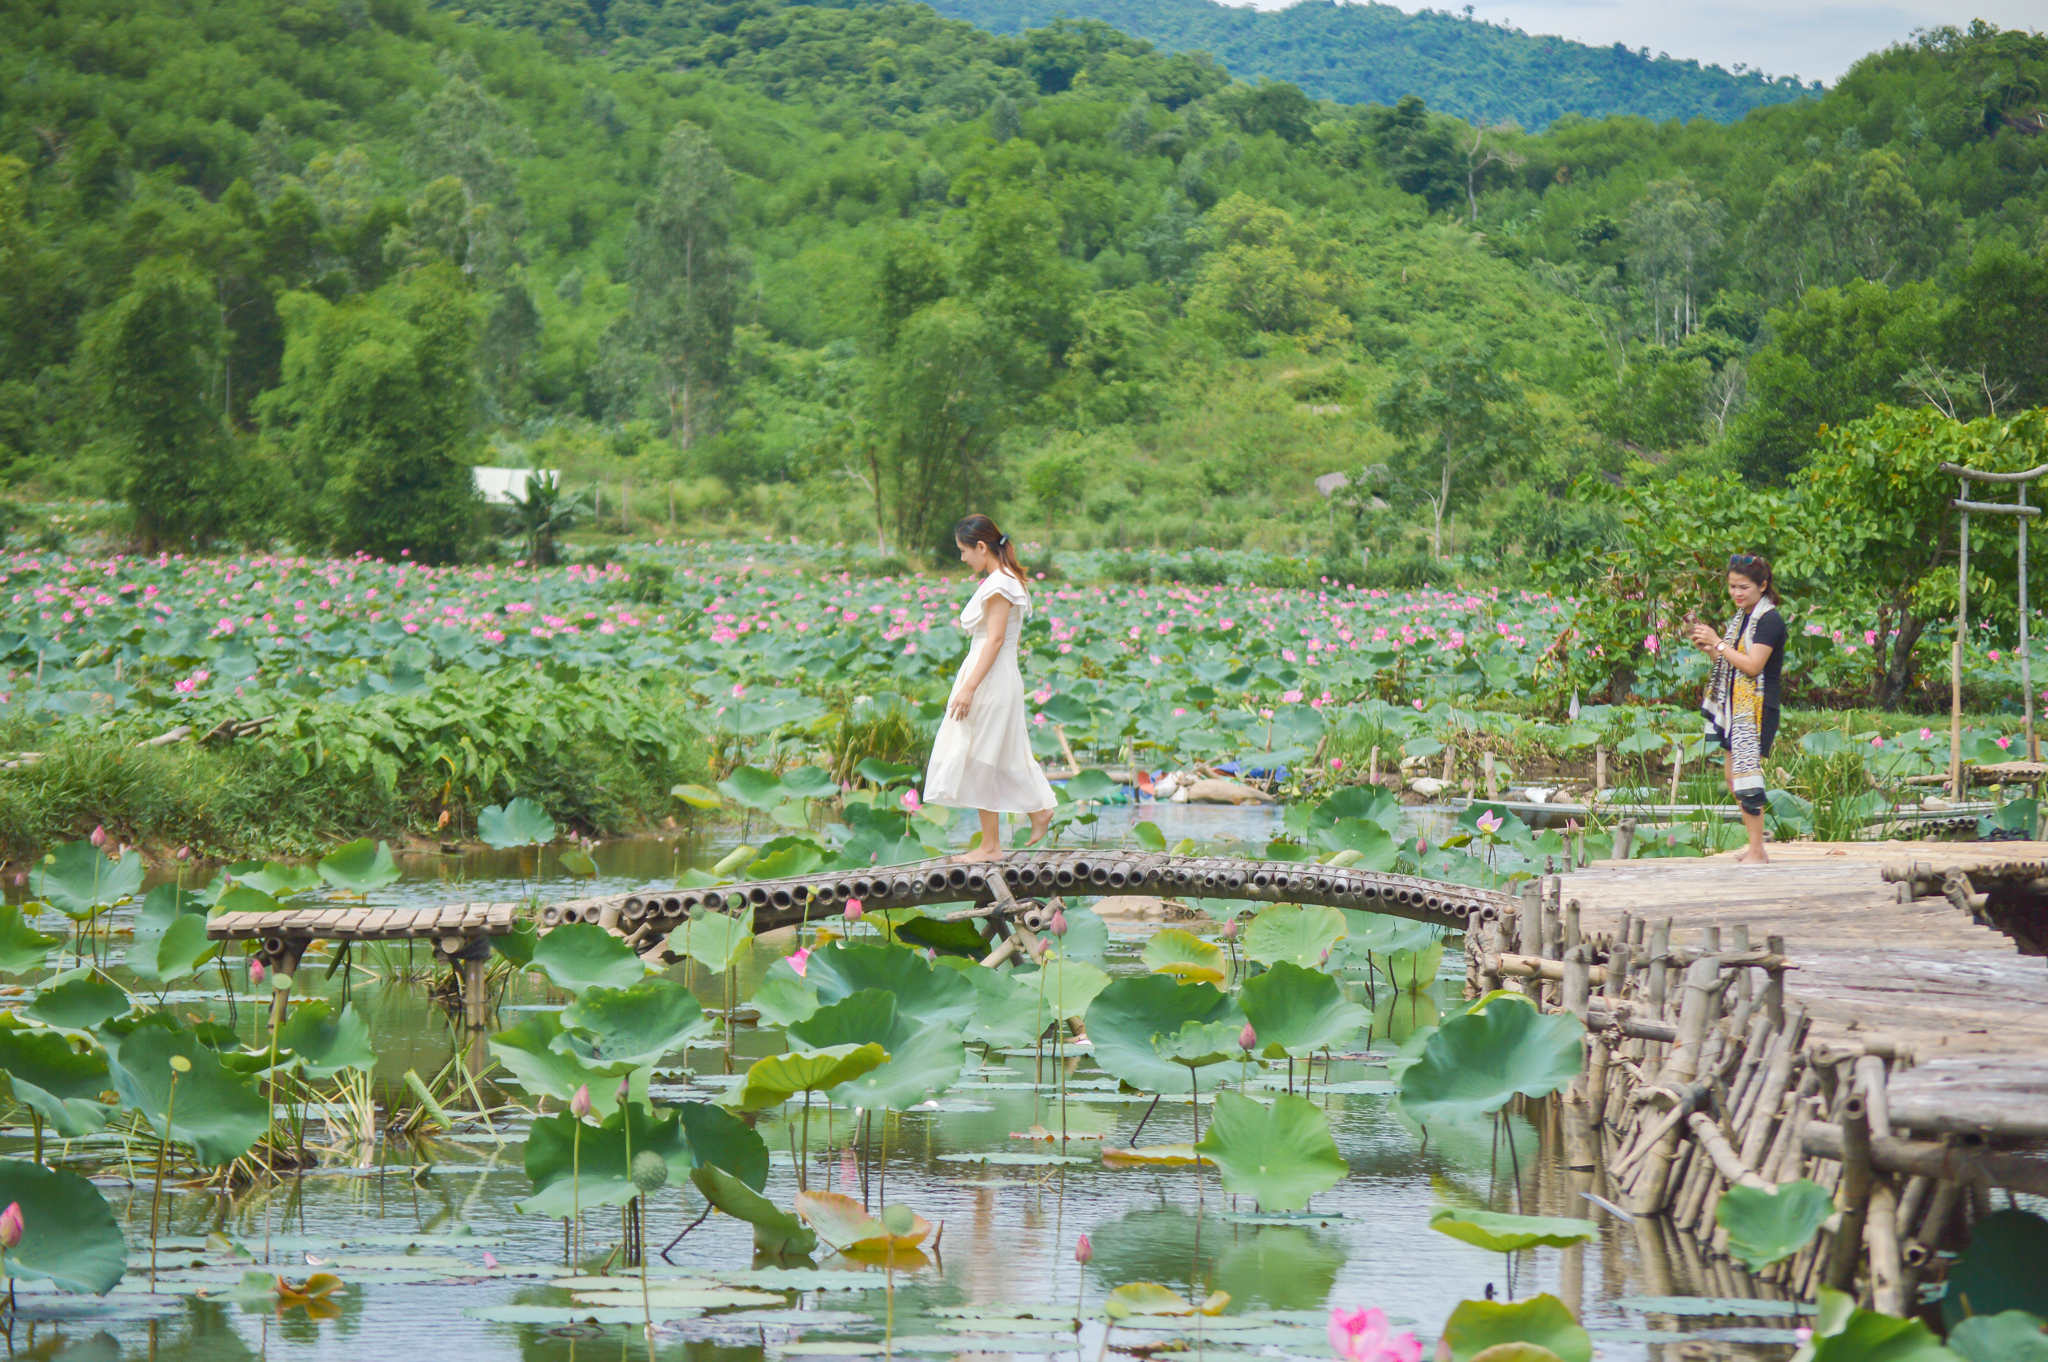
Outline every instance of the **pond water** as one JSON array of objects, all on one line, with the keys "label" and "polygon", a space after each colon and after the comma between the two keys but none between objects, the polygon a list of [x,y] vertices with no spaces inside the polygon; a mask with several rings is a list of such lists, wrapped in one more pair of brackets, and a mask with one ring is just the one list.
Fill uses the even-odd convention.
[{"label": "pond water", "polygon": [[[1512,1150],[1487,1125],[1419,1134],[1394,1110],[1384,1056],[1462,990],[1455,950],[1429,994],[1355,998],[1375,1005],[1369,1044],[1316,1073],[1313,1089],[1350,1172],[1302,1217],[1259,1220],[1222,1192],[1213,1168],[1105,1168],[1097,1150],[1129,1143],[1147,1103],[1117,1091],[1086,1057],[970,1052],[968,1071],[934,1108],[876,1121],[864,1161],[849,1142],[850,1114],[813,1105],[808,1184],[862,1196],[906,1204],[942,1228],[934,1251],[890,1273],[818,1251],[815,1270],[756,1265],[749,1226],[715,1214],[650,1263],[653,1285],[684,1276],[777,1295],[751,1309],[720,1305],[660,1327],[654,1355],[714,1362],[879,1354],[885,1345],[904,1355],[1102,1356],[1101,1300],[1116,1285],[1153,1280],[1195,1298],[1227,1290],[1232,1302],[1222,1318],[1151,1335],[1117,1330],[1112,1347],[1182,1336],[1199,1356],[1330,1356],[1321,1321],[1328,1306],[1379,1306],[1429,1342],[1460,1299],[1558,1292],[1580,1313],[1604,1359],[1722,1355],[1783,1358],[1795,1318],[1761,1305],[1727,1316],[1663,1298],[1725,1292],[1670,1235],[1604,1212],[1578,1194],[1593,1183],[1566,1170],[1542,1109],[1508,1122]],[[231,1197],[166,1186],[158,1300],[147,1295],[151,1187],[84,1146],[68,1150],[70,1166],[95,1173],[128,1235],[131,1272],[109,1307],[13,1329],[12,1355],[82,1359],[145,1357],[197,1362],[244,1358],[587,1359],[645,1356],[634,1289],[630,1322],[586,1323],[565,1287],[563,1222],[524,1215],[523,1117],[448,1138],[333,1147],[323,1169]],[[349,992],[370,1025],[379,1059],[372,1085],[383,1111],[414,1106],[406,1071],[431,1080],[463,1047],[443,1008],[429,997],[425,951],[408,979],[403,949],[385,950],[363,961]],[[405,878],[374,897],[381,904],[587,896],[592,885],[533,852],[404,857]],[[1429,1213],[1445,1203],[1595,1219],[1601,1231],[1591,1243],[1504,1257],[1431,1231]],[[331,1270],[347,1284],[331,1321],[220,1298],[246,1267],[207,1235],[222,1234],[290,1278]],[[597,892],[628,889],[716,857],[721,839],[628,841],[597,847]],[[1264,840],[1277,810],[1149,806],[1169,838]],[[657,1072],[657,1095],[672,1101],[716,1094],[730,1061],[713,1047]],[[758,1121],[774,1160],[765,1194],[787,1209],[796,1189],[794,1105]],[[689,1187],[662,1191],[648,1215],[647,1238],[656,1251],[703,1209]],[[1072,1164],[984,1163],[948,1155],[1045,1154],[1047,1144],[1014,1137],[1036,1125],[1067,1133]],[[533,975],[513,975],[502,998],[501,1023],[567,1001]],[[1168,1097],[1148,1119],[1145,1144],[1193,1139],[1197,1111]],[[620,1213],[608,1207],[589,1216],[584,1271],[597,1274],[620,1237]],[[796,941],[787,932],[762,938],[736,976],[742,997]],[[185,1013],[229,1016],[217,973],[172,999]],[[776,1034],[741,1024],[731,1065],[781,1050]],[[1078,1339],[1056,1320],[1000,1318],[1024,1305],[1069,1318],[1078,1294],[1089,1322]],[[1112,942],[1110,972],[1136,971],[1139,936]],[[681,965],[673,975],[715,1003],[723,981]],[[312,957],[300,969],[301,992],[339,995]],[[25,1156],[26,1130],[0,1131],[0,1156]],[[238,1025],[249,1033],[255,1001],[238,975]],[[488,1101],[528,1102],[519,1088],[484,1082]],[[1086,1232],[1094,1252],[1085,1269],[1074,1263],[1075,1237]],[[313,1120],[309,1143],[339,1138]],[[23,1297],[48,1314],[63,1302]]]}]

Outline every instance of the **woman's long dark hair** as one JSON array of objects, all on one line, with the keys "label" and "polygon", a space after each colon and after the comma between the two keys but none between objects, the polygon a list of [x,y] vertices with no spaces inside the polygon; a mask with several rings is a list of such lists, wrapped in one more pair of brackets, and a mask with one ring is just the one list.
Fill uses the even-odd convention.
[{"label": "woman's long dark hair", "polygon": [[1028,582],[1009,536],[1003,534],[989,517],[979,514],[971,514],[957,523],[954,532],[954,540],[961,545],[979,544],[986,546],[996,558],[999,570],[1005,571],[1028,589]]},{"label": "woman's long dark hair", "polygon": [[1782,606],[1782,602],[1773,582],[1773,572],[1768,559],[1758,554],[1735,554],[1730,557],[1728,570],[1747,579],[1761,588],[1764,596],[1776,606]]}]

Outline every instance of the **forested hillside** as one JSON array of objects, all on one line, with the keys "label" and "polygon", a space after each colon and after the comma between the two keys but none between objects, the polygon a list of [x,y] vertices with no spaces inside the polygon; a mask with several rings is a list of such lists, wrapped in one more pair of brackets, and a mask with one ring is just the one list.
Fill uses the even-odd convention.
[{"label": "forested hillside", "polygon": [[1807,459],[1818,429],[1896,402],[1973,413],[2048,402],[2048,40],[1990,29],[1944,30],[1865,61],[1822,98],[1759,109],[1733,124],[1563,117],[1542,134],[1478,129],[1407,98],[1390,105],[1331,105],[1081,21],[999,36],[912,4],[610,6],[607,21],[688,21],[705,36],[682,62],[645,35],[595,42],[580,25],[459,17],[407,0],[15,0],[0,53],[0,458],[20,494],[108,495],[128,505],[137,542],[168,548],[237,540],[446,559],[490,550],[465,492],[471,462],[552,467],[603,493],[606,524],[757,531],[924,554],[970,504],[1020,519],[1064,547],[1148,544],[1270,548],[1389,571],[1425,552],[1474,555],[1504,572],[1600,528],[1573,481],[1726,469],[1773,481]]},{"label": "forested hillside", "polygon": [[1348,103],[1394,103],[1407,94],[1420,97],[1431,107],[1486,125],[1509,121],[1537,130],[1565,115],[1635,114],[1658,121],[1704,117],[1730,122],[1757,107],[1820,94],[1821,84],[1738,66],[1736,71],[1620,45],[1596,47],[1431,10],[1413,14],[1373,0],[1302,0],[1274,10],[1208,0],[938,0],[937,11],[1003,34],[1049,25],[1058,16],[1097,19],[1169,51],[1206,51],[1241,79],[1291,81],[1312,97]]}]

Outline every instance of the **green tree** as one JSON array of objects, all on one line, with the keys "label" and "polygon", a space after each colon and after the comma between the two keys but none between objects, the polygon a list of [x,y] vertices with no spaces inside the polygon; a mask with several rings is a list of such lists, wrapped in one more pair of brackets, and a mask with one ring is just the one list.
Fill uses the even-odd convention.
[{"label": "green tree", "polygon": [[1413,354],[1396,367],[1398,377],[1379,399],[1378,414],[1382,426],[1405,442],[1397,468],[1411,485],[1417,485],[1433,513],[1432,554],[1444,558],[1445,529],[1455,495],[1464,492],[1467,481],[1516,463],[1527,452],[1528,401],[1518,381],[1500,372],[1498,357],[1485,346],[1469,343],[1449,349]]},{"label": "green tree", "polygon": [[738,290],[745,267],[744,257],[731,243],[734,204],[730,170],[708,135],[694,123],[679,123],[663,142],[656,192],[640,203],[628,248],[626,277],[632,291],[624,336],[646,365],[644,378],[667,414],[670,431],[685,450],[695,441],[703,413],[728,373]]},{"label": "green tree", "polygon": [[307,532],[341,552],[361,550],[381,557],[443,562],[460,558],[471,540],[478,502],[468,460],[475,395],[473,358],[479,320],[477,303],[451,265],[437,263],[368,295],[333,304],[310,294],[288,294],[283,307],[288,329],[283,381],[262,403],[266,427],[288,452],[307,497]]},{"label": "green tree", "polygon": [[1652,338],[1658,345],[1677,344],[1698,326],[1698,311],[1713,264],[1722,244],[1721,228],[1727,212],[1718,200],[1701,197],[1690,181],[1653,182],[1631,210],[1626,232],[1629,268],[1641,290],[1650,317]]},{"label": "green tree", "polygon": [[1049,553],[1055,543],[1055,524],[1060,517],[1071,513],[1085,501],[1091,462],[1082,449],[1070,444],[1060,444],[1044,448],[1025,466],[1023,479],[1025,487],[1045,517],[1045,544]]},{"label": "green tree", "polygon": [[1214,207],[1201,225],[1200,238],[1207,248],[1190,301],[1191,307],[1208,314],[1221,329],[1238,335],[1281,334],[1298,336],[1311,351],[1350,337],[1351,323],[1338,306],[1349,281],[1342,268],[1336,244],[1281,209],[1238,193]]},{"label": "green tree", "polygon": [[204,278],[182,261],[156,258],[137,267],[127,291],[91,323],[86,342],[87,358],[96,381],[100,417],[117,451],[115,486],[134,513],[136,533],[146,549],[201,546],[225,527],[233,486],[232,459],[214,388],[227,339],[217,304]]},{"label": "green tree", "polygon": [[533,140],[501,103],[483,91],[475,81],[457,73],[435,92],[415,119],[413,140],[405,155],[408,167],[424,182],[452,181],[460,194],[416,201],[415,213],[425,212],[435,226],[421,241],[457,263],[466,274],[493,278],[513,262],[513,243],[524,226],[524,211],[513,161],[534,153]]},{"label": "green tree", "polygon": [[897,344],[883,357],[869,383],[878,435],[876,447],[883,494],[892,509],[898,545],[914,551],[938,550],[958,517],[980,503],[990,487],[996,440],[1014,417],[1015,394],[1006,378],[1020,369],[1015,335],[965,300],[947,297],[915,313],[903,327]]}]

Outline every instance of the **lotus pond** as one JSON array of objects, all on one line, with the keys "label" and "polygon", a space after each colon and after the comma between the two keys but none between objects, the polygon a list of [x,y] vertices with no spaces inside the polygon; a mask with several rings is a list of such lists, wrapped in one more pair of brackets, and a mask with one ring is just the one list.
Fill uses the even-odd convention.
[{"label": "lotus pond", "polygon": [[[279,980],[252,978],[247,955],[210,959],[196,926],[209,900],[250,894],[399,906],[617,893],[730,859],[727,844],[642,841],[396,860],[360,844],[311,867],[248,866],[205,887],[141,884],[110,851],[65,847],[0,915],[0,1049],[14,1099],[0,1142],[0,1202],[20,1204],[26,1229],[3,1258],[17,1295],[11,1347],[31,1357],[854,1357],[891,1354],[1330,1356],[1330,1309],[1383,1309],[1388,1339],[1354,1316],[1343,1356],[1402,1356],[1408,1331],[1462,1362],[1501,1338],[1540,1341],[1565,1362],[1636,1357],[1681,1342],[1775,1358],[1788,1350],[1801,1306],[1711,1299],[1745,1287],[1580,1195],[1540,1101],[1578,1068],[1577,1022],[1502,1000],[1467,1015],[1458,942],[1397,918],[1279,905],[1223,926],[1115,928],[1077,901],[1041,967],[1009,974],[915,948],[907,911],[752,939],[710,919],[691,926],[690,960],[655,975],[594,926],[508,942],[491,966],[496,1012],[490,1032],[464,1035],[424,946],[376,945],[302,961],[275,1039],[264,1024]],[[1264,837],[1280,816],[1258,813],[1158,806],[1163,835]]]}]

